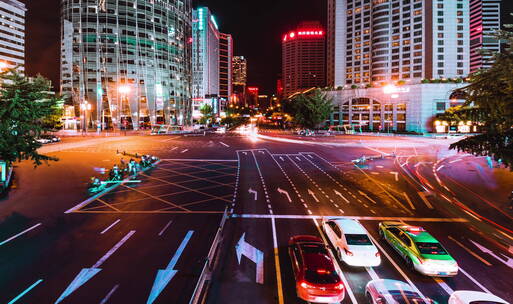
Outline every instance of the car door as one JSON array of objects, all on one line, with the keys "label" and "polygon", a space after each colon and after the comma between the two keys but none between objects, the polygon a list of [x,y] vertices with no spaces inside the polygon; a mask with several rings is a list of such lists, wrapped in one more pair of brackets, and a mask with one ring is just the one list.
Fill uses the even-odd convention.
[{"label": "car door", "polygon": [[401,231],[399,235],[400,247],[399,245],[400,253],[405,259],[409,257],[410,248],[412,247],[413,243],[410,237],[405,233]]},{"label": "car door", "polygon": [[302,262],[301,253],[298,245],[296,244],[292,246],[291,251],[292,267],[297,280],[297,275],[299,272],[302,266]]},{"label": "car door", "polygon": [[337,247],[338,245],[338,238],[336,232],[337,225],[332,221],[328,221],[326,224],[326,232],[330,241],[334,247]]}]

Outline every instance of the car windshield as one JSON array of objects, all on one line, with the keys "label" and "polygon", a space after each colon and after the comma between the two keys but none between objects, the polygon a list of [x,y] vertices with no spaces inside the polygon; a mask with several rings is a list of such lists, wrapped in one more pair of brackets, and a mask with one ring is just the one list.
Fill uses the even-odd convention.
[{"label": "car windshield", "polygon": [[366,234],[345,234],[345,235],[347,242],[348,245],[372,245],[372,243],[369,238]]},{"label": "car windshield", "polygon": [[315,284],[336,284],[340,282],[340,278],[336,272],[337,271],[306,270],[305,273],[305,280],[308,282]]},{"label": "car windshield", "polygon": [[421,254],[440,255],[446,255],[448,254],[446,250],[442,247],[440,243],[439,243],[418,242],[416,244]]},{"label": "car windshield", "polygon": [[393,291],[389,291],[389,293],[395,301],[395,303],[402,304],[429,304],[433,303],[432,301],[428,299],[424,299],[417,294],[417,293],[411,291],[395,290],[391,290]]}]

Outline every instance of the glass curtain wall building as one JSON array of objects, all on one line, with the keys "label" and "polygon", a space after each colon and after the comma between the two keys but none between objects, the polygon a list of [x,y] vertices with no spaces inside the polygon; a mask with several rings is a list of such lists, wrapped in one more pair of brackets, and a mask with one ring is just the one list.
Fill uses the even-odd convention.
[{"label": "glass curtain wall building", "polygon": [[26,9],[24,4],[15,0],[0,0],[0,69],[19,67],[20,71],[24,71],[25,45],[25,17]]},{"label": "glass curtain wall building", "polygon": [[191,88],[192,74],[192,13],[191,0],[61,0],[61,93],[68,96],[81,114],[92,125],[111,127],[132,126],[135,130],[144,125],[160,123],[186,125],[192,122]]}]

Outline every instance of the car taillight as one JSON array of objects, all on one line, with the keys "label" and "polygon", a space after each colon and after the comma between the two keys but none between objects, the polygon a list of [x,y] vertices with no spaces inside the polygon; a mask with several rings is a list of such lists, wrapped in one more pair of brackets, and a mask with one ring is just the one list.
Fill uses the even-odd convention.
[{"label": "car taillight", "polygon": [[338,283],[340,284],[335,285],[335,289],[339,290],[343,290],[344,288],[344,287],[343,283]]},{"label": "car taillight", "polygon": [[346,249],[344,249],[345,252],[347,256],[353,256],[353,253],[350,251]]},{"label": "car taillight", "polygon": [[378,252],[376,252],[375,255],[376,257],[380,257],[380,253]]}]

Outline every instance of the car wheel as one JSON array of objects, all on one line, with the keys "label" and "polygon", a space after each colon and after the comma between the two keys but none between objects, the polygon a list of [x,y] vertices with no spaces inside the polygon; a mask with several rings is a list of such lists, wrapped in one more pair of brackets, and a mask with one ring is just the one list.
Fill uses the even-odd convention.
[{"label": "car wheel", "polygon": [[367,303],[372,304],[373,304],[373,301],[371,296],[369,292],[366,292],[366,295]]}]

